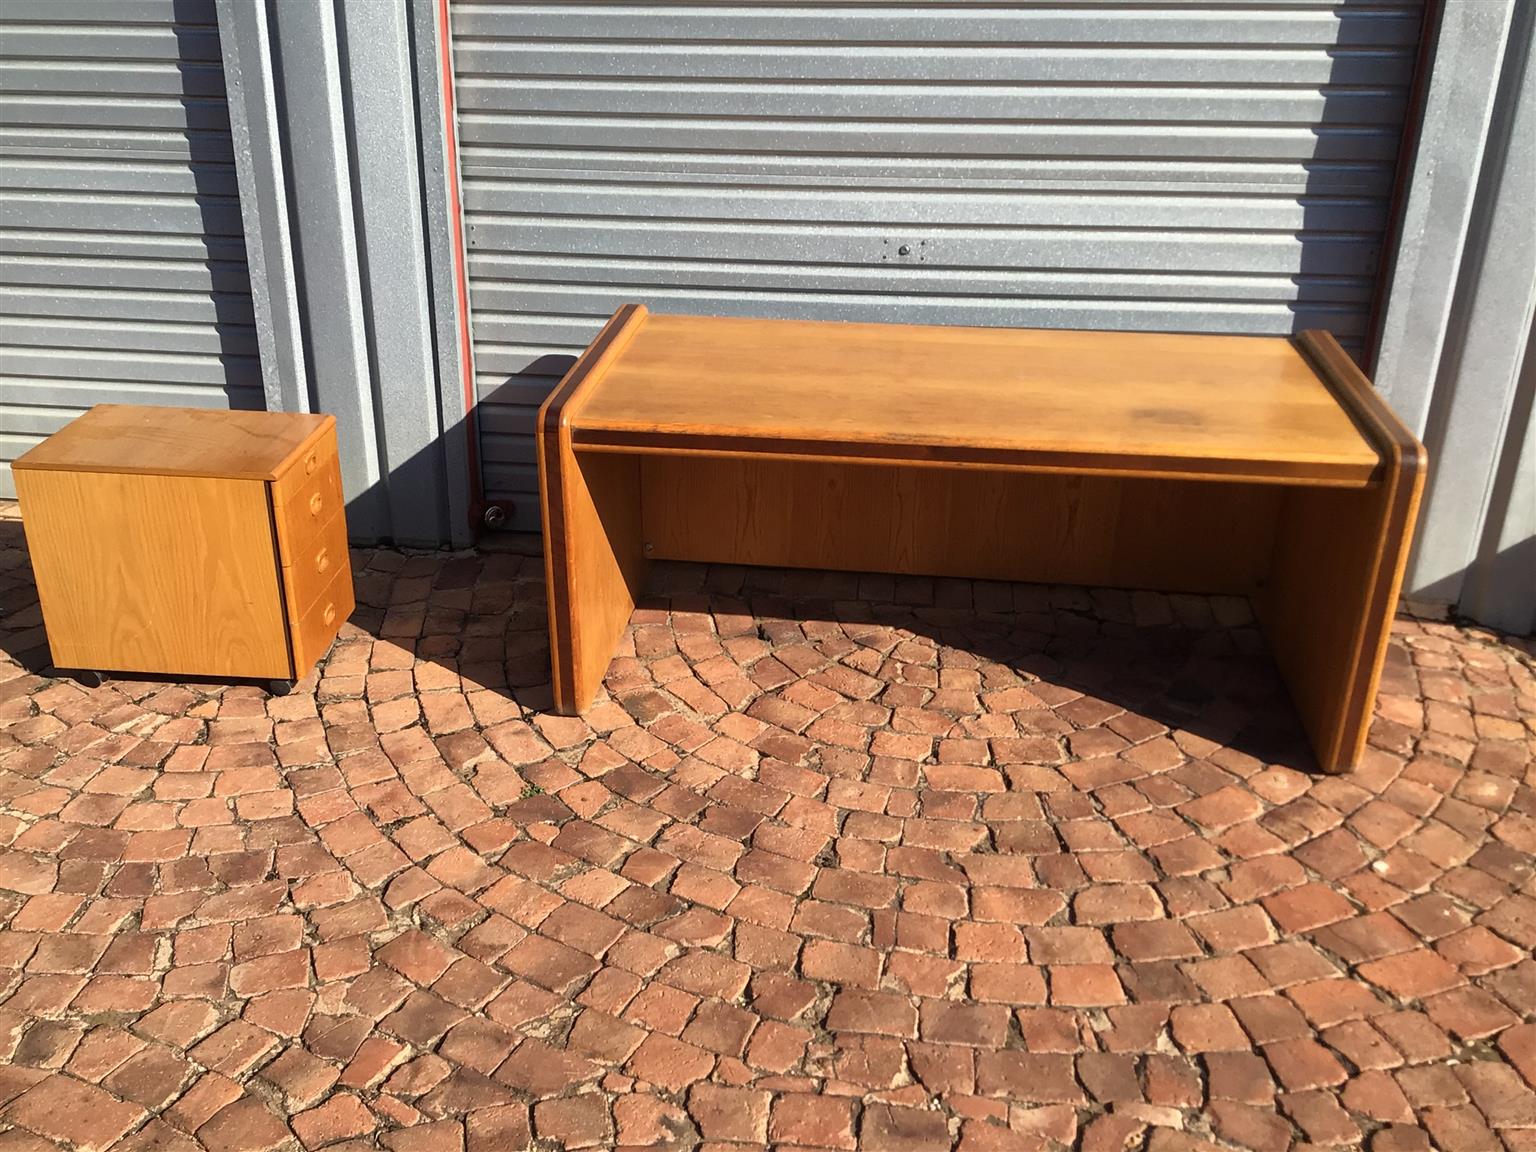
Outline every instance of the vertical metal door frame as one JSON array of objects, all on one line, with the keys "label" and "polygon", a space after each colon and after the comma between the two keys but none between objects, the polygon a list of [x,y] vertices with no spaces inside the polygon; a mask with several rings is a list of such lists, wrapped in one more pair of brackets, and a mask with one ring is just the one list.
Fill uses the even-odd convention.
[{"label": "vertical metal door frame", "polygon": [[1422,146],[1414,168],[1383,329],[1376,383],[1428,446],[1431,472],[1404,594],[1423,603],[1454,604],[1484,623],[1518,632],[1536,627],[1536,596],[1530,581],[1536,566],[1536,493],[1530,490],[1531,367],[1526,361],[1536,299],[1536,245],[1530,196],[1536,170],[1536,8],[1503,0],[1447,0],[1425,110]]},{"label": "vertical metal door frame", "polygon": [[1420,134],[1419,146],[1406,204],[1375,370],[1375,383],[1412,430],[1423,435],[1440,355],[1449,331],[1452,291],[1465,246],[1502,63],[1514,8],[1513,0],[1446,0]]},{"label": "vertical metal door frame", "polygon": [[448,485],[450,539],[456,547],[471,544],[482,514],[483,498],[475,417],[475,379],[459,167],[448,0],[408,0],[416,86],[425,213],[427,266],[430,278],[437,370],[437,390],[445,465],[450,477],[462,477],[465,483]]},{"label": "vertical metal door frame", "polygon": [[242,160],[237,170],[248,238],[262,271],[252,289],[262,326],[263,376],[269,407],[330,412],[337,416],[350,533],[355,540],[462,546],[472,543],[472,480],[466,380],[473,377],[460,332],[467,328],[467,305],[453,269],[462,263],[450,94],[439,57],[447,42],[438,0],[217,0]]},{"label": "vertical metal door frame", "polygon": [[288,173],[305,330],[307,360],[319,410],[335,415],[350,533],[367,538],[393,536],[382,487],[385,479],[374,406],[360,249],[341,70],[343,60],[336,9],[330,0],[285,0],[273,8],[286,148],[291,167]]},{"label": "vertical metal door frame", "polygon": [[230,121],[266,406],[270,410],[304,412],[313,411],[304,359],[290,223],[285,192],[268,20],[265,5],[247,0],[216,0]]},{"label": "vertical metal door frame", "polygon": [[421,180],[401,177],[419,168],[417,109],[407,14],[403,5],[369,0],[344,0],[339,9],[343,47],[361,278],[369,313],[366,331],[373,375],[371,401],[380,458],[388,475],[384,487],[391,525],[412,525],[414,536],[442,540],[446,534],[447,507],[437,394],[432,385],[436,375]]}]

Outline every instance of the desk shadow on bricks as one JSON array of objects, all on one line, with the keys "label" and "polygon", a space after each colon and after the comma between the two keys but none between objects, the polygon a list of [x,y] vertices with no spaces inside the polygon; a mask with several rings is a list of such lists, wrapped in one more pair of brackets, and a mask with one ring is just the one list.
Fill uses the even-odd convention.
[{"label": "desk shadow on bricks", "polygon": [[[776,726],[821,760],[895,750],[915,761],[952,758],[1003,769],[1015,788],[1040,780],[1094,787],[1123,772],[1126,779],[1225,749],[1242,757],[1310,772],[1316,765],[1278,671],[1270,658],[1246,600],[1034,584],[659,562],[605,677],[605,696],[645,726],[670,712],[714,723],[733,711]],[[452,555],[359,550],[353,556],[358,606],[349,626],[377,637],[369,671],[416,668],[434,664],[444,681],[463,677],[463,698],[480,727],[548,712],[552,704],[542,557],[492,552]],[[426,717],[428,730],[452,731],[454,719]],[[442,704],[422,696],[422,708]]]},{"label": "desk shadow on bricks", "polygon": [[[1030,766],[1060,770],[1084,788],[1165,768],[1158,758],[1197,760],[1221,747],[1261,761],[1309,771],[1316,767],[1304,733],[1245,599],[1033,584],[667,563],[654,566],[648,592],[622,645],[626,652],[608,671],[607,690],[633,714],[662,705],[643,696],[656,688],[706,714],[729,707],[768,720],[754,693],[772,694],[836,722],[822,724],[823,735],[853,751],[861,745],[857,727],[873,734],[868,749],[884,744],[916,753],[924,737],[935,741],[937,759],[1001,766],[1015,783],[1039,776]],[[805,730],[815,741],[818,719]]]},{"label": "desk shadow on bricks", "polygon": [[[609,668],[604,687],[610,700],[646,726],[668,712],[716,723],[736,711],[783,731],[785,755],[794,750],[833,765],[843,757],[892,756],[914,764],[995,769],[1011,788],[1094,787],[1214,756],[1236,756],[1309,771],[1314,765],[1303,732],[1244,599],[1042,585],[664,562],[654,565],[650,584]],[[382,732],[421,721],[439,739],[545,714],[552,706],[543,557],[509,552],[413,553],[370,547],[352,552],[357,608],[325,661],[327,677],[355,674],[373,704],[373,726]],[[49,654],[18,520],[1,520],[0,644],[29,671],[44,673]]]}]

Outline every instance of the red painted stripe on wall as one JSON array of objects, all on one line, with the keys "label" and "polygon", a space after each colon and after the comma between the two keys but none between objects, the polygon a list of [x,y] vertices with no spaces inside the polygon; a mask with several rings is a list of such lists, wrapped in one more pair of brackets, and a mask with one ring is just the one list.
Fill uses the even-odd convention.
[{"label": "red painted stripe on wall", "polygon": [[466,415],[467,456],[470,473],[471,515],[477,518],[483,498],[483,487],[478,458],[478,432],[476,424],[476,399],[472,363],[472,345],[469,320],[466,247],[463,228],[463,212],[460,200],[456,129],[456,114],[449,17],[449,0],[439,0],[439,38],[443,123],[447,152],[449,203],[453,243],[455,288],[459,320],[463,390]]}]

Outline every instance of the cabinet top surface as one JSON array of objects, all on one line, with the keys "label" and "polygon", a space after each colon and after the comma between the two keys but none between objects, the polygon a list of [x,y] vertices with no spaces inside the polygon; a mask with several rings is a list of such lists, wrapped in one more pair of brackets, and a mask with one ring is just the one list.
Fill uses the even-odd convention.
[{"label": "cabinet top surface", "polygon": [[1098,461],[1123,471],[1180,469],[1179,462],[1224,461],[1225,471],[1255,476],[1363,484],[1370,480],[1381,459],[1312,365],[1288,338],[886,325],[881,324],[681,317],[640,312],[617,352],[596,368],[569,420],[575,442],[662,451],[670,444],[708,451],[712,442],[740,451],[858,455],[940,459],[975,462]]},{"label": "cabinet top surface", "polygon": [[99,404],[17,459],[12,468],[274,480],[298,454],[335,421],[327,415]]}]

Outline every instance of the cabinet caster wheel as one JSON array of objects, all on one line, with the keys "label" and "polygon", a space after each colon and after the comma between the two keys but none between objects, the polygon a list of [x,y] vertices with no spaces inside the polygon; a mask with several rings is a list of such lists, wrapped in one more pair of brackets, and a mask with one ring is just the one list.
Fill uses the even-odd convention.
[{"label": "cabinet caster wheel", "polygon": [[74,673],[74,680],[83,687],[93,689],[102,687],[106,680],[105,674],[95,670],[82,670]]},{"label": "cabinet caster wheel", "polygon": [[288,695],[292,690],[295,683],[291,680],[283,679],[276,679],[269,681],[268,687],[270,695],[276,697],[282,697]]}]

